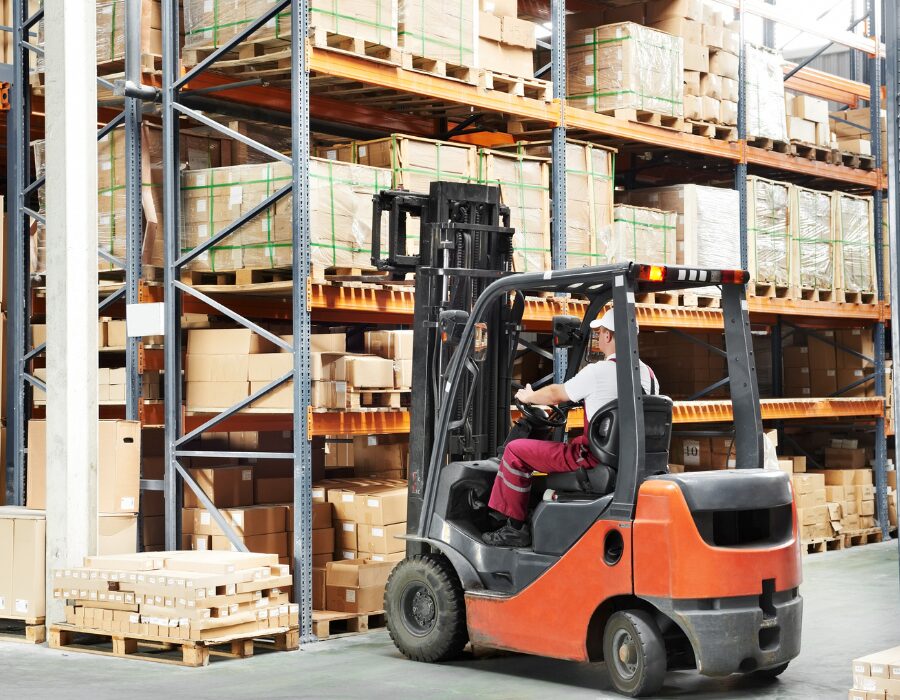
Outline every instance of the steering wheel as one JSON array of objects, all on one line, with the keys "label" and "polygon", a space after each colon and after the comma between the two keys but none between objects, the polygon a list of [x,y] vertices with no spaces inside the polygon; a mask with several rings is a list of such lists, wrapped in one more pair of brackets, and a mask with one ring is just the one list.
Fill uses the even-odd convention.
[{"label": "steering wheel", "polygon": [[564,427],[567,423],[567,414],[557,406],[550,406],[549,416],[546,411],[539,407],[531,404],[526,404],[514,397],[514,402],[516,407],[528,422],[538,427],[552,428],[554,429]]}]

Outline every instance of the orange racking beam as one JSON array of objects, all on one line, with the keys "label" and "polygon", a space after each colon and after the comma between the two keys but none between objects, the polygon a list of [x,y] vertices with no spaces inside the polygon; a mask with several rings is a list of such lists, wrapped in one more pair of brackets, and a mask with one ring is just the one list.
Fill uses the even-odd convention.
[{"label": "orange racking beam", "polygon": [[880,189],[886,186],[885,179],[880,169],[867,171],[823,162],[754,147],[747,146],[747,163],[798,173],[855,184],[876,189]]},{"label": "orange racking beam", "polygon": [[[785,81],[785,87],[803,93],[848,105],[852,108],[857,107],[860,98],[868,101],[870,97],[870,88],[867,84],[845,78],[807,67],[805,67]],[[789,73],[797,64],[792,63],[786,63],[783,68],[785,74]]]}]

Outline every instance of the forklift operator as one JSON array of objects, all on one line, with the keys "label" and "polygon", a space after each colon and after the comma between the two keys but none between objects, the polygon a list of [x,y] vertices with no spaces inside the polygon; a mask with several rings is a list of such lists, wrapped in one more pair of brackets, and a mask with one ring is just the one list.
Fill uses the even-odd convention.
[{"label": "forklift operator", "polygon": [[[487,544],[504,547],[528,547],[531,542],[531,533],[526,521],[533,471],[550,472],[564,472],[594,468],[598,463],[588,446],[587,429],[591,419],[598,410],[617,398],[617,379],[615,363],[615,333],[613,313],[610,308],[602,318],[593,320],[590,325],[596,335],[592,346],[607,359],[586,366],[564,384],[553,384],[535,391],[528,385],[515,395],[523,404],[556,405],[572,401],[584,401],[584,434],[566,443],[532,439],[518,439],[510,441],[505,447],[489,501],[489,507],[507,518],[498,529],[483,534],[483,539]],[[645,394],[659,394],[659,386],[653,371],[640,361],[641,387]]]}]

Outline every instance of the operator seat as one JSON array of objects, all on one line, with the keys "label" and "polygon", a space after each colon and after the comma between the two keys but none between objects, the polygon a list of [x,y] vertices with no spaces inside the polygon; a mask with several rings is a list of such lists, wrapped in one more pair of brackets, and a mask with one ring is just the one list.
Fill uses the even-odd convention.
[{"label": "operator seat", "polygon": [[[592,468],[581,468],[572,472],[550,473],[547,477],[547,488],[568,495],[584,495],[601,496],[614,491],[618,466],[619,428],[618,401],[613,400],[598,410],[592,418],[588,427],[588,444],[593,455],[601,463]],[[672,425],[672,399],[659,395],[643,395],[646,473],[665,474],[668,470],[668,455]]]}]

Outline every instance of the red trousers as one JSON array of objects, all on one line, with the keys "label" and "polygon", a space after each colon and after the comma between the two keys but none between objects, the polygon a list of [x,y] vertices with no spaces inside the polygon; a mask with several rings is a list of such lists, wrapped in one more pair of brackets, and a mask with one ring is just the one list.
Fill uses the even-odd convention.
[{"label": "red trousers", "polygon": [[506,447],[502,456],[498,473],[494,482],[489,502],[491,508],[516,520],[526,520],[531,487],[532,472],[537,471],[546,473],[575,471],[580,468],[592,468],[598,464],[582,436],[567,443],[562,443],[531,439],[519,439],[511,441]]}]

